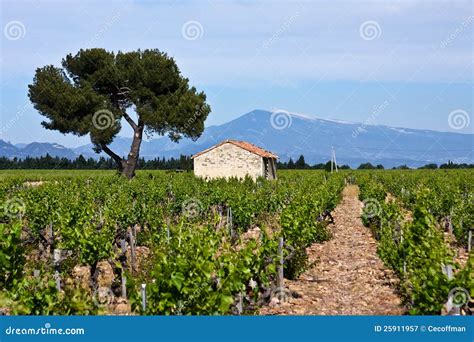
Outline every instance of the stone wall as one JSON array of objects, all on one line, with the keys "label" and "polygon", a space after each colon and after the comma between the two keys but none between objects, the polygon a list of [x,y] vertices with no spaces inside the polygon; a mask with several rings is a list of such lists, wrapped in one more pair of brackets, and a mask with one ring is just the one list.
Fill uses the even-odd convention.
[{"label": "stone wall", "polygon": [[263,158],[246,150],[229,143],[226,143],[194,158],[194,172],[196,176],[207,178],[227,178],[231,177],[244,178],[247,174],[254,179],[263,175],[264,166],[263,165]]}]

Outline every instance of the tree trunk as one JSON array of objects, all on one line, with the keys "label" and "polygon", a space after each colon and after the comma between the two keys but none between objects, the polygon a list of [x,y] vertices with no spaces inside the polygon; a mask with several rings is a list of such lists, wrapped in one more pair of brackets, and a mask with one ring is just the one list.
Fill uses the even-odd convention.
[{"label": "tree trunk", "polygon": [[139,153],[142,140],[143,132],[144,127],[140,123],[134,131],[134,135],[130,151],[127,160],[122,162],[122,167],[121,174],[131,180],[135,175],[135,169],[136,169],[139,157]]},{"label": "tree trunk", "polygon": [[144,125],[143,121],[138,117],[138,124],[134,122],[126,112],[127,111],[123,111],[123,116],[133,129],[134,133],[132,144],[127,159],[125,159],[113,152],[107,145],[103,144],[100,145],[102,150],[110,156],[116,162],[118,170],[121,174],[131,180],[135,175],[135,170],[137,166],[139,157],[140,148],[142,140]]}]

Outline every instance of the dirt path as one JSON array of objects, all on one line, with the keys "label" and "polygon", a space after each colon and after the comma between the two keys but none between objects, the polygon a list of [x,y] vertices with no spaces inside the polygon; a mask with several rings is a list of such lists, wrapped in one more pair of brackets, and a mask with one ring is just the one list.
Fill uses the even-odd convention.
[{"label": "dirt path", "polygon": [[394,289],[398,280],[392,271],[388,270],[376,254],[376,242],[367,228],[363,226],[360,218],[362,204],[357,197],[359,189],[355,186],[349,186],[344,189],[344,197],[333,213],[335,224],[330,226],[333,233],[333,239],[322,244],[314,244],[308,248],[310,262],[315,264],[294,281],[285,280],[285,286],[299,294],[301,298],[292,298],[286,302],[262,308],[261,314],[268,315],[394,315],[404,314],[404,310]]}]

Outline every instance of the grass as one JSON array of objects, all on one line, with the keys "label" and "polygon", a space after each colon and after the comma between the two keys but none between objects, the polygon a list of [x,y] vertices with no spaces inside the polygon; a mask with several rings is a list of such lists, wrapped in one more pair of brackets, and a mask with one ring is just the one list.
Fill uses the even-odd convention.
[{"label": "grass", "polygon": [[[23,177],[29,181],[41,181],[61,178],[80,177],[90,177],[111,176],[117,173],[115,170],[73,170],[41,169],[30,169],[26,170],[0,170],[0,181],[3,180],[14,177]],[[168,171],[160,170],[138,170],[137,173],[138,175],[142,174],[143,175],[163,173]]]}]

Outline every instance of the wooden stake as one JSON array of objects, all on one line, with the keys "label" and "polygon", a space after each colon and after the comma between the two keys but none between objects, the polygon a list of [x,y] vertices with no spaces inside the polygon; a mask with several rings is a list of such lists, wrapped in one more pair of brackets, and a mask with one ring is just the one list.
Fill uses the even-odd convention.
[{"label": "wooden stake", "polygon": [[146,284],[141,284],[141,289],[142,305],[142,309],[144,313],[146,310],[147,303],[146,300]]},{"label": "wooden stake", "polygon": [[129,234],[129,238],[131,250],[131,263],[132,273],[134,273],[136,268],[136,255],[135,244],[135,240],[132,231],[130,231]]},{"label": "wooden stake", "polygon": [[126,283],[125,269],[126,265],[126,243],[125,239],[122,239],[121,241],[122,261],[121,282],[121,291],[122,297],[126,299],[127,298]]},{"label": "wooden stake", "polygon": [[[453,307],[453,294],[449,293],[448,299],[446,303],[446,308],[448,315],[460,315],[460,307],[456,306],[457,307]],[[450,282],[453,278],[453,270],[452,265],[442,265],[442,270],[443,272],[447,277]]]},{"label": "wooden stake", "polygon": [[134,241],[136,241],[137,233],[136,226],[138,225],[133,225],[132,228],[132,232],[134,239]]},{"label": "wooden stake", "polygon": [[471,252],[472,246],[472,230],[469,230],[468,235],[468,252]]},{"label": "wooden stake", "polygon": [[55,271],[54,276],[57,290],[60,291],[61,289],[61,281],[59,271],[61,270],[60,269],[61,249],[54,249],[53,254],[53,260]]},{"label": "wooden stake", "polygon": [[278,250],[279,260],[278,272],[277,285],[278,288],[282,288],[284,284],[284,266],[283,247],[283,241],[284,243],[283,237],[280,237],[279,240]]},{"label": "wooden stake", "polygon": [[447,303],[446,301],[446,306],[447,314],[450,315],[453,308],[453,297],[450,295],[449,295]]},{"label": "wooden stake", "polygon": [[46,228],[45,235],[47,242],[46,251],[45,249],[46,255],[46,257],[49,259],[51,256],[51,250],[53,247],[54,242],[53,227],[51,222]]},{"label": "wooden stake", "polygon": [[452,265],[443,265],[442,268],[443,273],[447,276],[448,280],[452,280],[453,278],[453,270]]},{"label": "wooden stake", "polygon": [[237,307],[238,315],[241,315],[243,311],[243,295],[241,291],[238,296],[238,302]]},{"label": "wooden stake", "polygon": [[229,235],[232,236],[233,222],[232,209],[230,206],[227,210],[227,223],[228,227]]}]

